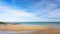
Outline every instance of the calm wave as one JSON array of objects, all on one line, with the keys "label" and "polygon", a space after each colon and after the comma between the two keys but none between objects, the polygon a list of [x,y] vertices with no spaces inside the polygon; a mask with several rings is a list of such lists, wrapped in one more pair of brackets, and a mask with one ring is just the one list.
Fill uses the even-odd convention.
[{"label": "calm wave", "polygon": [[60,24],[60,22],[20,22],[20,24],[24,24],[31,25],[49,25],[56,24]]},{"label": "calm wave", "polygon": [[59,24],[60,24],[60,22],[8,22],[12,24],[13,23],[17,23],[19,26],[19,24],[22,25],[20,24],[29,25],[44,25],[42,26],[48,25]]}]

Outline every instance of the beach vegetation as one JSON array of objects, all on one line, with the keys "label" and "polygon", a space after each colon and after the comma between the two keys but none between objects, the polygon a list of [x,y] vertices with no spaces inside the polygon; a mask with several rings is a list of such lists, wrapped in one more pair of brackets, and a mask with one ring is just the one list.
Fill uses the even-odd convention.
[{"label": "beach vegetation", "polygon": [[0,22],[0,24],[8,24],[5,22]]}]

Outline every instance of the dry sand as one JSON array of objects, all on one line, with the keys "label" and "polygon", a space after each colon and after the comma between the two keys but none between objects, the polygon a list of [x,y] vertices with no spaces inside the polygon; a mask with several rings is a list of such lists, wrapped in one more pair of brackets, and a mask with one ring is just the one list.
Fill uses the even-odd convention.
[{"label": "dry sand", "polygon": [[5,30],[10,31],[18,31],[29,30],[45,30],[50,29],[46,26],[30,26],[18,25],[0,25],[0,30],[3,30],[7,31]]}]

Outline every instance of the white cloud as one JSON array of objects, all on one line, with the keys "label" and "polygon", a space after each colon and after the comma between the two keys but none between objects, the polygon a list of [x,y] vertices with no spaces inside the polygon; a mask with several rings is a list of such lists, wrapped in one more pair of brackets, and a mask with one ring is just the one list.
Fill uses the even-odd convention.
[{"label": "white cloud", "polygon": [[51,18],[55,18],[53,17],[59,18],[60,16],[60,11],[59,13],[60,10],[56,10],[49,12],[44,16],[47,16]]},{"label": "white cloud", "polygon": [[18,16],[25,16],[30,17],[35,15],[22,10],[13,9],[7,6],[1,6],[0,9],[0,11],[3,11],[10,14]]},{"label": "white cloud", "polygon": [[14,21],[18,22],[16,21],[24,22],[29,21],[27,22],[34,21],[45,21],[49,20],[50,21],[49,19],[41,18],[38,17],[34,14],[29,13],[25,11],[20,10],[16,10],[15,8],[15,10],[7,6],[1,6],[0,7],[1,7],[0,10],[1,11],[6,12],[2,14],[0,14],[1,17],[0,18],[1,18],[0,21],[10,21],[14,22],[12,21],[16,22]]},{"label": "white cloud", "polygon": [[49,18],[53,19],[51,18],[56,18],[56,19],[60,18],[60,9],[56,8],[56,4],[53,3],[48,1],[48,0],[40,2],[39,2],[29,8],[33,9],[33,10],[36,15],[40,15],[40,17],[44,17],[45,19],[45,17]]},{"label": "white cloud", "polygon": [[[60,20],[48,19],[48,18],[39,17],[37,16],[38,13],[41,13],[41,12],[37,12],[37,10],[36,10],[36,13],[29,13],[29,12],[27,12],[24,10],[13,9],[11,6],[4,5],[0,4],[0,12],[3,11],[4,13],[0,13],[0,15],[1,17],[0,17],[0,21],[10,21],[11,22],[12,21],[13,22],[14,21],[15,22],[16,21],[17,22],[17,21],[20,21],[20,22],[26,22],[27,21],[27,22],[34,21],[35,22],[35,21],[60,21]],[[45,16],[51,17],[52,16],[52,17],[55,17],[55,16],[60,16],[58,15],[58,12],[48,12],[48,13],[47,12]],[[48,8],[51,9],[53,6]],[[45,11],[47,11],[46,9]],[[43,14],[44,12],[42,12]],[[57,14],[55,15],[55,13]],[[54,14],[52,15],[52,14]],[[37,7],[37,6],[36,7]],[[33,7],[34,8],[34,7]],[[40,10],[39,10],[40,11]],[[44,11],[44,10],[43,10]],[[48,10],[49,11],[49,10]],[[57,11],[57,10],[56,10]]]},{"label": "white cloud", "polygon": [[[0,14],[1,18],[0,16],[0,21],[28,21],[24,18],[22,17],[28,17],[26,18],[30,17],[29,18],[33,16],[34,16],[34,15],[22,10],[12,9],[12,8],[8,6],[0,5],[0,12],[1,12],[1,11],[5,13],[1,13]],[[19,18],[16,18],[17,17]]]}]

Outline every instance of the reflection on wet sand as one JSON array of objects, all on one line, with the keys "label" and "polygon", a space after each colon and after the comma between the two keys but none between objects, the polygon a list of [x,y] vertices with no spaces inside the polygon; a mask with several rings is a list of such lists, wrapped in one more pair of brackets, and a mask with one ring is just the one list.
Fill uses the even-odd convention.
[{"label": "reflection on wet sand", "polygon": [[31,30],[27,31],[0,31],[0,34],[60,34],[60,30],[40,30],[42,31],[38,30]]}]

